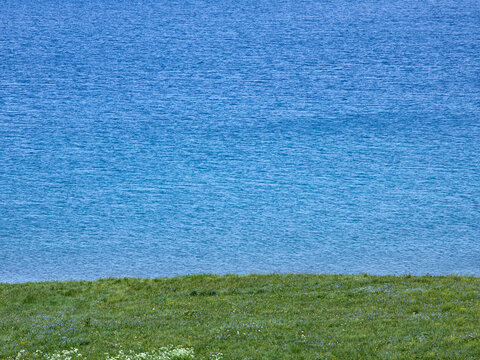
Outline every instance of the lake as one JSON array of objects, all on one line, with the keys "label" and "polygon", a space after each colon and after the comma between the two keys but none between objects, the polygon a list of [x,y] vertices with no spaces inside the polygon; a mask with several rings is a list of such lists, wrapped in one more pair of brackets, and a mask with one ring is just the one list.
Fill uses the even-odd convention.
[{"label": "lake", "polygon": [[400,274],[460,274],[480,276],[480,2],[474,0],[390,1],[382,0],[174,1],[59,1],[4,0],[0,14],[0,283],[127,276],[152,277],[205,273],[259,273],[282,272]]}]

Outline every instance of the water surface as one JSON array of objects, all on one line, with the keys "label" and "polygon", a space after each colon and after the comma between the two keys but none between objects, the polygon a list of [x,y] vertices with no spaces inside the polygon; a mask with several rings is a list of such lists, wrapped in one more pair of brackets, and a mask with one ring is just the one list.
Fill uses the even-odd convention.
[{"label": "water surface", "polygon": [[480,2],[471,0],[407,1],[360,0],[250,1],[59,1],[2,0],[0,16],[0,281],[11,282],[127,276],[152,277],[199,273],[299,272],[399,274],[480,274]]}]

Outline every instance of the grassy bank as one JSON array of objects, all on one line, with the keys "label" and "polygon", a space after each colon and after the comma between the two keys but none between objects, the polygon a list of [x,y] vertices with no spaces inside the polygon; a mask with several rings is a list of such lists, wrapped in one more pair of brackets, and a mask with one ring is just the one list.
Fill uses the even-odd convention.
[{"label": "grassy bank", "polygon": [[410,359],[433,358],[480,359],[480,279],[463,277],[391,277],[332,275],[280,275],[220,276],[202,275],[173,278],[151,279],[111,279],[88,282],[55,282],[20,284],[0,284],[0,359],[14,358],[23,349],[23,358],[28,358],[36,350],[51,353],[76,347],[87,359],[105,359],[105,353],[117,353],[121,350],[148,351],[167,345],[192,348],[198,358],[207,359],[215,353],[223,353],[223,359]]}]

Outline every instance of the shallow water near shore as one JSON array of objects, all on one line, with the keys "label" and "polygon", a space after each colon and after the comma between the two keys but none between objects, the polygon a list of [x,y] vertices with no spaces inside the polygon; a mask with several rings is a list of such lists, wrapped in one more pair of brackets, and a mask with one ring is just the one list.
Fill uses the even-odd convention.
[{"label": "shallow water near shore", "polygon": [[0,283],[65,279],[92,279],[111,276],[157,277],[200,273],[305,272],[320,273],[425,274],[480,274],[480,3],[473,1],[276,1],[216,2],[194,1],[66,2],[3,1],[0,24]]}]

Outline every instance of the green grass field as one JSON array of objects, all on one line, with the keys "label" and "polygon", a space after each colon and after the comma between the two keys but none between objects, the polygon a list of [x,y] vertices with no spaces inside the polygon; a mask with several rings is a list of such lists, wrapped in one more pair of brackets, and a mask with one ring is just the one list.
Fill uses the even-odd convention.
[{"label": "green grass field", "polygon": [[199,275],[183,277],[154,279],[110,279],[87,282],[53,282],[18,284],[0,284],[0,359],[14,359],[21,350],[25,350],[18,358],[31,358],[36,350],[51,353],[76,347],[86,359],[105,359],[105,353],[116,354],[119,350],[141,352],[170,345],[193,349],[198,359],[214,358],[216,353],[222,353],[224,359],[480,359],[480,279],[454,276],[440,277],[341,275],[260,275],[238,276]]}]

